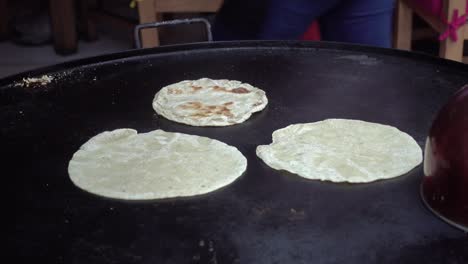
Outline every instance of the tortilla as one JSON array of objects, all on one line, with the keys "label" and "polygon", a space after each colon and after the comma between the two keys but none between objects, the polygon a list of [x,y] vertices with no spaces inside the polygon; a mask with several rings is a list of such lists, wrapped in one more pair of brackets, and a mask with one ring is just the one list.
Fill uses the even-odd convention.
[{"label": "tortilla", "polygon": [[170,120],[194,126],[228,126],[244,122],[255,112],[261,111],[267,105],[268,101],[264,91],[249,84],[230,80],[214,80],[206,78],[196,80],[188,80],[173,84],[162,88],[155,96],[152,104],[155,111],[160,115]]},{"label": "tortilla", "polygon": [[69,164],[68,170],[70,178],[75,185],[82,189],[97,195],[113,198],[132,200],[157,199],[198,195],[207,193],[223,187],[231,183],[240,176],[246,170],[247,162],[245,157],[234,147],[210,138],[184,134],[167,132],[160,130],[138,134],[136,130],[130,129],[119,129],[99,134],[88,141],[74,154]]},{"label": "tortilla", "polygon": [[422,150],[415,140],[407,134],[391,126],[355,120],[335,119],[330,119],[319,122],[302,124],[295,124],[275,131],[272,136],[274,141],[269,145],[258,146],[256,150],[257,155],[268,165],[277,170],[285,170],[305,178],[325,181],[358,183],[369,182],[401,176],[408,172],[422,162]]}]

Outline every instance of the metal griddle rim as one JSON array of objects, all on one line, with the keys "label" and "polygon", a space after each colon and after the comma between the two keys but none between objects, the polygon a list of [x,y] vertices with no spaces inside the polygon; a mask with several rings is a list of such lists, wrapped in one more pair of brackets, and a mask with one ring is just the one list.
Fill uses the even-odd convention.
[{"label": "metal griddle rim", "polygon": [[121,60],[132,57],[143,57],[151,55],[163,54],[177,52],[188,52],[200,50],[219,49],[223,50],[228,49],[256,48],[261,49],[303,49],[332,50],[362,52],[371,53],[418,60],[422,62],[455,68],[468,73],[468,65],[455,61],[443,59],[432,55],[415,52],[352,44],[332,42],[290,41],[221,41],[223,42],[199,43],[183,44],[164,46],[154,48],[131,50],[92,57],[74,60],[67,62],[52,65],[16,74],[0,79],[0,89],[7,85],[24,78],[70,69],[85,65],[89,65],[102,63],[110,61]]}]

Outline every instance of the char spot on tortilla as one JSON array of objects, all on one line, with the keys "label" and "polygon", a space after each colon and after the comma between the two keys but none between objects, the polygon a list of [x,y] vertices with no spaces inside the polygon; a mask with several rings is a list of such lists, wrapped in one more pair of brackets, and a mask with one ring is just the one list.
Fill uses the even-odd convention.
[{"label": "char spot on tortilla", "polygon": [[231,90],[229,90],[223,87],[218,86],[214,86],[211,88],[215,91],[221,92],[225,92],[239,94],[245,94],[250,93],[250,89],[249,91],[248,89],[243,87],[235,88]]},{"label": "char spot on tortilla", "polygon": [[190,109],[199,109],[203,107],[203,104],[199,102],[188,102],[179,106],[183,109],[189,110]]},{"label": "char spot on tortilla", "polygon": [[230,91],[233,93],[241,94],[250,93],[250,91],[248,89],[241,87],[233,89]]},{"label": "char spot on tortilla", "polygon": [[195,92],[203,88],[199,86],[195,86],[193,85],[190,87],[194,90],[192,91]]},{"label": "char spot on tortilla", "polygon": [[178,106],[185,110],[194,110],[194,112],[189,116],[193,117],[198,118],[206,117],[214,115],[221,115],[229,117],[233,117],[234,116],[228,107],[223,105],[224,106],[212,105],[205,105],[199,102],[188,102],[184,104]]},{"label": "char spot on tortilla", "polygon": [[212,88],[214,91],[225,92],[227,91],[226,88],[218,86],[213,86]]},{"label": "char spot on tortilla", "polygon": [[178,89],[174,89],[170,88],[169,90],[168,88],[168,94],[182,94],[183,92],[182,90]]}]

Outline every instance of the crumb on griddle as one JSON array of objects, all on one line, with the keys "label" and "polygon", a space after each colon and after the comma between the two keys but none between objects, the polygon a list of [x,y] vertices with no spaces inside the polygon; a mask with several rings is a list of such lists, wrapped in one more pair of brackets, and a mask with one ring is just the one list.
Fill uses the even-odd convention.
[{"label": "crumb on griddle", "polygon": [[51,76],[47,75],[43,75],[39,78],[23,78],[22,81],[15,83],[15,86],[26,87],[28,87],[34,85],[46,85],[50,83],[54,78]]},{"label": "crumb on griddle", "polygon": [[208,247],[209,252],[213,252],[214,250],[214,246],[213,241],[209,241],[209,247],[208,245],[209,249]]},{"label": "crumb on griddle", "polygon": [[290,221],[297,220],[301,220],[305,219],[306,216],[304,210],[297,210],[293,208],[290,208],[290,216],[289,214],[288,218]]}]

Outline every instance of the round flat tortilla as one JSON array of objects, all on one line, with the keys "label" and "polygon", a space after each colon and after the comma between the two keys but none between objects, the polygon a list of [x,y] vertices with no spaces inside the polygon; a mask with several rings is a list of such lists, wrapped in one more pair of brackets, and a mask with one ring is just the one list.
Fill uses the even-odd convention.
[{"label": "round flat tortilla", "polygon": [[175,197],[192,196],[207,193],[228,185],[240,176],[246,170],[247,162],[245,157],[234,147],[213,139],[197,136],[156,130],[148,133],[139,133],[132,129],[116,129],[118,130],[104,132],[92,138],[77,151],[69,163],[68,172],[73,183],[82,189],[95,194],[107,197],[131,200],[158,199]]},{"label": "round flat tortilla", "polygon": [[256,150],[257,155],[268,165],[277,170],[285,170],[305,178],[336,182],[360,183],[396,177],[405,174],[422,162],[422,150],[415,140],[407,134],[391,126],[355,120],[335,119],[329,119],[320,122],[301,124],[295,124],[275,131],[272,136],[274,141],[269,145],[258,146]]},{"label": "round flat tortilla", "polygon": [[244,122],[255,112],[261,111],[267,105],[268,101],[264,91],[249,84],[230,80],[214,80],[206,78],[196,80],[187,80],[164,87],[156,94],[153,103],[153,107],[156,112],[169,120],[194,126],[228,126]]}]

